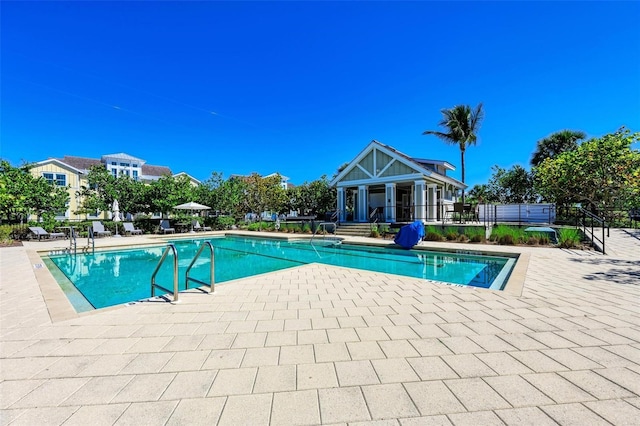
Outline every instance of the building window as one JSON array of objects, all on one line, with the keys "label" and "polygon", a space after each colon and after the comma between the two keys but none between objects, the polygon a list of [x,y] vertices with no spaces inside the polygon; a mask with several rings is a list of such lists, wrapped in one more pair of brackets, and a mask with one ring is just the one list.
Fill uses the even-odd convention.
[{"label": "building window", "polygon": [[111,170],[113,177],[117,177],[117,169],[114,168],[112,169]]},{"label": "building window", "polygon": [[64,174],[56,174],[56,185],[59,186],[66,186],[66,175]]},{"label": "building window", "polygon": [[117,166],[117,162],[113,161],[112,160],[111,165],[116,166]]},{"label": "building window", "polygon": [[136,170],[134,170],[132,171],[133,175],[134,176],[132,176],[135,181],[138,181],[138,171]]},{"label": "building window", "polygon": [[137,164],[133,164],[132,167],[137,168],[138,168],[138,165]]},{"label": "building window", "polygon": [[49,184],[53,185],[62,186],[66,186],[66,176],[65,174],[43,173],[43,177]]},{"label": "building window", "polygon": [[120,163],[120,166],[125,167],[129,167],[129,163]]}]

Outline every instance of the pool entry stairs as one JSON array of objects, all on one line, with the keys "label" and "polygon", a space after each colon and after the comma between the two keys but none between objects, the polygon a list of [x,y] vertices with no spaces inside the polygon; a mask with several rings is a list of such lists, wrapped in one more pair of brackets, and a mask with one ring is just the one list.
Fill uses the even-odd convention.
[{"label": "pool entry stairs", "polygon": [[[165,249],[151,277],[151,296],[155,298],[155,293],[156,289],[161,290],[167,294],[174,294],[171,303],[177,303],[179,300],[179,289],[178,266],[179,262],[178,253],[174,243],[169,243]],[[209,287],[209,294],[214,293],[215,287],[215,276],[214,272],[215,260],[214,248],[209,241],[205,241],[200,247],[191,261],[185,273],[185,289],[189,290],[189,282],[192,281],[200,285]],[[204,251],[204,249],[208,249],[209,254],[210,274],[210,279],[208,283],[192,277],[189,274],[192,268]],[[173,290],[157,283],[156,278],[161,267],[168,258],[171,253],[173,262]]]},{"label": "pool entry stairs", "polygon": [[[353,236],[368,237],[371,233],[371,223],[340,223],[337,227],[336,234],[340,235],[349,236]],[[379,227],[381,224],[378,224]]]}]

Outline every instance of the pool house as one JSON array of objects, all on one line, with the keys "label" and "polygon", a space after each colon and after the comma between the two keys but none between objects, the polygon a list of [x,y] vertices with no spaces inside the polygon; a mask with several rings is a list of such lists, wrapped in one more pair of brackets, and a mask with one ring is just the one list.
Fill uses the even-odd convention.
[{"label": "pool house", "polygon": [[451,177],[447,176],[447,172],[455,170],[454,166],[446,161],[414,158],[376,140],[372,140],[330,183],[337,188],[337,206],[340,222],[368,222],[374,220],[391,223],[419,220],[426,222],[442,221],[447,210],[451,209],[462,189],[466,187],[463,183]]}]

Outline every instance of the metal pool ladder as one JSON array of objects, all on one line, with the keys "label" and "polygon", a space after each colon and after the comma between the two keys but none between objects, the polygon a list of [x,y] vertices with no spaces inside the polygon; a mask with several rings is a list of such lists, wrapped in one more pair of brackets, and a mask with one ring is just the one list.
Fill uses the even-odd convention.
[{"label": "metal pool ladder", "polygon": [[[189,265],[185,273],[185,289],[189,289],[189,281],[195,282],[201,285],[208,286],[210,289],[209,293],[214,293],[215,289],[214,259],[215,261],[214,249],[212,245],[209,241],[205,241],[200,247],[193,259]],[[205,248],[209,248],[210,256],[210,282],[208,283],[195,278],[188,276],[191,269],[204,250]]]},{"label": "metal pool ladder", "polygon": [[172,291],[156,283],[156,276],[165,260],[170,252],[174,253],[173,254],[173,299],[172,303],[177,303],[179,291],[178,286],[178,256],[176,248],[174,244],[168,244],[163,253],[152,275],[151,280],[151,296],[155,298],[155,289],[158,288],[168,293],[172,293]]}]

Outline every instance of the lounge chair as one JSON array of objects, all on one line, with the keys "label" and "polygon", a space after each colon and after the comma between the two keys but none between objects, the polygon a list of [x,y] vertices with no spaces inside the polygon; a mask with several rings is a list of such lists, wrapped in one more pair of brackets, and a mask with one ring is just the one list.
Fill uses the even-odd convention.
[{"label": "lounge chair", "polygon": [[29,229],[33,234],[33,235],[38,237],[38,241],[40,241],[43,237],[47,239],[52,239],[61,237],[65,238],[65,234],[60,232],[54,232],[50,233],[45,230],[41,227],[29,227]]},{"label": "lounge chair", "polygon": [[111,236],[111,231],[105,230],[104,225],[99,221],[94,221],[93,223],[92,221],[92,226],[94,235],[99,237],[104,236]]},{"label": "lounge chair", "polygon": [[200,221],[195,220],[192,222],[193,230],[196,231],[211,231],[212,229],[211,227],[207,226],[201,226],[199,222]]},{"label": "lounge chair", "polygon": [[128,232],[129,235],[133,235],[137,234],[142,235],[143,231],[140,229],[135,228],[133,223],[129,222],[123,222],[124,232],[125,230],[125,236]]},{"label": "lounge chair", "polygon": [[163,231],[164,234],[169,233],[175,233],[175,228],[171,228],[170,225],[169,221],[165,219],[166,220],[161,220],[160,225],[160,230]]}]

